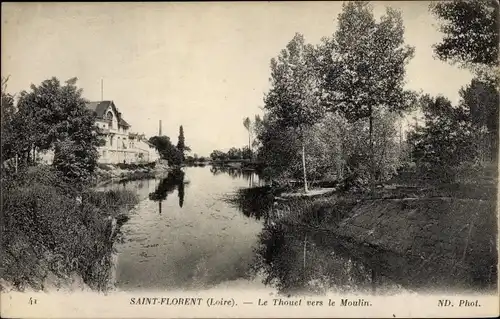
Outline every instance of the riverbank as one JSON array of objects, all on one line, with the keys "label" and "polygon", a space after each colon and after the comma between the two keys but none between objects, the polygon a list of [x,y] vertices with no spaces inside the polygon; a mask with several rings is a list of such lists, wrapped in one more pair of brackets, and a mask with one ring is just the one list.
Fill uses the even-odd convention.
[{"label": "riverbank", "polygon": [[128,212],[137,202],[137,195],[127,190],[99,192],[88,189],[76,192],[71,185],[64,184],[61,177],[49,165],[30,168],[2,182],[2,235],[1,252],[2,256],[1,273],[1,289],[44,291],[56,289],[90,289],[96,291],[107,291],[112,270],[112,262],[113,244],[120,227],[128,218]]},{"label": "riverbank", "polygon": [[[496,175],[486,170],[481,173],[475,172],[467,178],[454,183],[437,183],[433,180],[421,181],[412,174],[402,175],[383,185],[379,185],[372,193],[364,187],[346,191],[341,185],[330,184],[312,188],[306,193],[297,185],[270,185],[239,190],[230,201],[238,205],[245,215],[264,221],[265,228],[261,236],[259,269],[264,269],[267,283],[275,282],[277,289],[284,293],[290,293],[294,291],[323,289],[330,284],[333,290],[342,286],[349,291],[353,286],[379,290],[381,285],[390,290],[397,285],[409,290],[464,291],[491,291],[497,288],[497,194]],[[358,268],[353,274],[349,269],[353,269],[352,262]]]},{"label": "riverbank", "polygon": [[166,160],[160,160],[155,162],[142,164],[99,164],[96,173],[97,178],[96,183],[98,187],[112,182],[120,182],[154,178],[158,176],[166,176],[171,171],[179,167],[169,166]]}]

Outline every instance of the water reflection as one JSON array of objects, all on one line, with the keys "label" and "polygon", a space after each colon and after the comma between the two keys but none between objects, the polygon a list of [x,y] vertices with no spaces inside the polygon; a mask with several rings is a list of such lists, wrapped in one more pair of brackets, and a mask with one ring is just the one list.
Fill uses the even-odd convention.
[{"label": "water reflection", "polygon": [[277,193],[277,191],[269,186],[259,186],[261,187],[244,188],[238,189],[235,193],[228,196],[225,200],[239,209],[245,216],[261,220],[267,221],[270,209],[274,206],[274,198]]},{"label": "water reflection", "polygon": [[247,169],[243,169],[229,166],[221,166],[211,165],[210,172],[215,176],[222,174],[226,174],[235,179],[243,179],[248,181],[248,187],[262,186],[266,181],[259,176],[254,170]]},{"label": "water reflection", "polygon": [[341,293],[358,292],[362,291],[369,292],[378,287],[393,285],[390,281],[377,279],[375,270],[369,268],[360,258],[356,258],[346,249],[338,243],[337,239],[326,232],[318,230],[318,226],[327,219],[331,221],[346,217],[319,209],[313,214],[295,214],[291,212],[302,211],[307,205],[315,205],[308,201],[293,201],[279,202],[275,201],[275,196],[279,196],[282,191],[268,186],[241,189],[233,196],[227,199],[246,216],[263,221],[263,228],[258,237],[259,243],[255,251],[256,255],[252,267],[252,274],[264,278],[264,284],[272,286],[281,293],[288,294],[307,292],[312,293],[324,293],[328,291],[333,291]]},{"label": "water reflection", "polygon": [[[165,179],[153,181],[146,197],[135,208],[129,221],[123,225],[124,242],[118,245],[117,287],[121,290],[134,291],[146,289],[186,289],[193,290],[208,289],[216,286],[225,287],[264,287],[260,280],[247,280],[248,270],[252,264],[254,256],[253,250],[262,227],[261,223],[240,213],[237,208],[222,201],[221,197],[248,185],[245,179],[234,179],[227,174],[213,175],[208,167],[186,167],[177,175],[172,173]],[[158,214],[160,203],[162,210],[168,210],[167,214]]]},{"label": "water reflection", "polygon": [[476,278],[481,267],[479,261],[460,269],[451,269],[444,258],[426,259],[418,255],[401,255],[379,247],[361,243],[336,235],[335,228],[348,217],[356,202],[349,200],[300,200],[274,201],[276,191],[267,186],[248,189],[241,189],[231,200],[245,216],[264,221],[252,268],[253,274],[264,278],[263,283],[274,287],[284,294],[305,293],[323,294],[327,292],[393,294],[405,291],[449,290],[475,291],[477,289],[496,289],[496,274],[488,274],[485,270],[483,276],[489,276],[489,281]]},{"label": "water reflection", "polygon": [[282,220],[266,224],[259,237],[260,244],[256,250],[256,257],[253,269],[255,274],[261,274],[264,278],[264,284],[276,287],[280,293],[289,294],[306,292],[320,294],[333,291],[341,293],[363,292],[367,293],[375,288],[374,272],[357,259],[351,257],[349,252],[336,245],[333,238],[329,238],[324,234],[309,231],[305,228],[295,226]]},{"label": "water reflection", "polygon": [[158,201],[159,213],[160,215],[162,212],[162,202],[166,200],[168,195],[172,193],[176,188],[179,202],[179,207],[183,207],[184,202],[185,190],[184,179],[185,173],[181,170],[174,170],[176,171],[169,172],[166,178],[162,179],[155,190],[155,191],[149,194],[149,199],[153,201]]},{"label": "water reflection", "polygon": [[178,183],[177,186],[178,193],[179,207],[183,208],[184,198],[184,192],[185,184],[183,180],[182,182]]}]

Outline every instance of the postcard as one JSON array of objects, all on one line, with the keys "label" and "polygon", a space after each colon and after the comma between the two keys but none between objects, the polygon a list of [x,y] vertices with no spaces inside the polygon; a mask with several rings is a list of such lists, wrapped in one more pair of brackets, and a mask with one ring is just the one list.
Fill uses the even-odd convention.
[{"label": "postcard", "polygon": [[1,106],[2,199],[0,276],[1,318],[329,318],[498,317],[498,170],[499,136],[498,1],[448,1],[196,2],[2,3]]}]

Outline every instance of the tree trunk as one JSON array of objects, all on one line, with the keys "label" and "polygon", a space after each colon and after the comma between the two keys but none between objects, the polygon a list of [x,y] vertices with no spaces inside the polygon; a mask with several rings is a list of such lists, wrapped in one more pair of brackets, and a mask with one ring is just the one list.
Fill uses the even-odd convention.
[{"label": "tree trunk", "polygon": [[307,249],[306,251],[307,239],[307,234],[305,234],[304,240],[303,257],[303,267],[304,271],[306,267],[306,253]]},{"label": "tree trunk", "polygon": [[398,157],[400,162],[404,161],[403,160],[403,155],[402,157],[403,152],[402,141],[402,126],[403,116],[401,115],[399,123],[399,155]]},{"label": "tree trunk", "polygon": [[304,133],[302,129],[301,131],[301,135],[302,153],[302,161],[303,171],[304,189],[305,193],[309,192],[308,191],[307,176],[306,169],[305,150],[305,142]]},{"label": "tree trunk", "polygon": [[369,134],[370,154],[370,188],[372,193],[374,193],[375,189],[375,175],[374,171],[375,167],[374,162],[374,155],[373,134],[373,110],[371,105],[369,108]]}]

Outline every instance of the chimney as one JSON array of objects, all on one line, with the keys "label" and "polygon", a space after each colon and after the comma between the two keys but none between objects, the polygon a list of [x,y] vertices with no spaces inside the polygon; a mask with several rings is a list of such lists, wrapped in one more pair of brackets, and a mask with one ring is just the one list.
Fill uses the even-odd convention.
[{"label": "chimney", "polygon": [[162,136],[162,122],[163,121],[159,120],[159,134],[157,135]]}]

